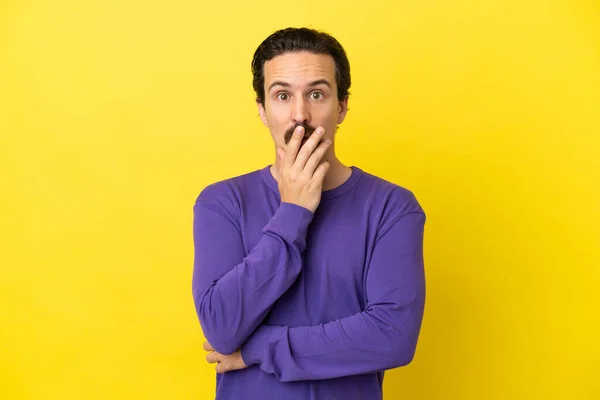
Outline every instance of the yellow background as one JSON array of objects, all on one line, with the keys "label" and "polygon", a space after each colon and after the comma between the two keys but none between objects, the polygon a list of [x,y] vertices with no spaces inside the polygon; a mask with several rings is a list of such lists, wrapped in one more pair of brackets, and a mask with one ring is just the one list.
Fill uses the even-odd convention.
[{"label": "yellow background", "polygon": [[270,136],[260,122],[253,100],[249,64],[256,46],[275,29],[288,26],[309,26],[333,33],[347,49],[353,72],[349,115],[338,132],[337,151],[343,161],[412,189],[428,214],[425,248],[428,288],[427,310],[416,357],[410,366],[388,372],[385,383],[386,399],[600,399],[600,301],[597,293],[600,276],[600,3],[569,0],[445,1],[328,2],[234,1],[229,2],[112,0],[4,0],[0,2],[0,164],[1,179],[0,399],[211,399],[214,391],[213,367],[205,363],[201,331],[194,312],[191,293],[192,244],[191,231],[192,206],[198,191],[211,182],[262,167],[274,159]]}]

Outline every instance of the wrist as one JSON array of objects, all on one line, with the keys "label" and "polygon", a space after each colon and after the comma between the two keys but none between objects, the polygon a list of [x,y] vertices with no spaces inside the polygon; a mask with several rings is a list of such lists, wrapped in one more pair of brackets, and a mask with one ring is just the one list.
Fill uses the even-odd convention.
[{"label": "wrist", "polygon": [[289,242],[300,246],[302,252],[304,249],[308,227],[312,220],[313,214],[310,210],[292,203],[281,202],[279,207],[264,228],[262,232],[269,233],[273,233],[283,238]]},{"label": "wrist", "polygon": [[256,365],[260,365],[267,355],[267,351],[273,335],[277,330],[276,326],[260,325],[241,346],[240,353],[243,361],[247,366]]}]

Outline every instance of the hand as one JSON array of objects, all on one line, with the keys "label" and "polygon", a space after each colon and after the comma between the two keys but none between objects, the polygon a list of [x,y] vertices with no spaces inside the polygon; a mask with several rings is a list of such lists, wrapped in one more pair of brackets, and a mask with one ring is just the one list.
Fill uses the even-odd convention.
[{"label": "hand", "polygon": [[206,360],[210,363],[217,363],[216,368],[215,367],[217,373],[223,373],[235,370],[239,370],[247,368],[247,366],[244,362],[241,356],[241,351],[239,350],[229,355],[223,355],[215,351],[208,341],[206,341],[203,346],[204,350],[211,352],[206,356]]},{"label": "hand", "polygon": [[327,161],[320,162],[331,143],[331,140],[321,141],[324,131],[322,127],[317,128],[304,145],[300,148],[304,133],[303,127],[297,127],[288,145],[288,150],[276,149],[280,163],[277,182],[282,202],[292,203],[306,208],[314,213],[320,202],[323,182],[330,165]]}]

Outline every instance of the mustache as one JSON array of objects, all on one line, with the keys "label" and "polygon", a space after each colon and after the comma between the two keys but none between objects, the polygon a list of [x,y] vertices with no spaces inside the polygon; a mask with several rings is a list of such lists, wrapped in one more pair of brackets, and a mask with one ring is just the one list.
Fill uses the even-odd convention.
[{"label": "mustache", "polygon": [[305,120],[304,122],[300,124],[296,124],[293,126],[287,129],[284,136],[284,140],[285,144],[288,144],[292,137],[294,132],[297,127],[301,126],[305,129],[304,130],[305,135],[312,135],[316,129],[316,127],[313,127],[309,125]]}]

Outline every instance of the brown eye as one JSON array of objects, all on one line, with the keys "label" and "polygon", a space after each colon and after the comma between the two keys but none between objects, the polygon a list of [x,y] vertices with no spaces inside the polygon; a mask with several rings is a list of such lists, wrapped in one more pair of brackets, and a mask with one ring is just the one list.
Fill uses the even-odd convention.
[{"label": "brown eye", "polygon": [[312,92],[311,95],[312,99],[316,100],[320,100],[322,97],[322,93],[318,92]]},{"label": "brown eye", "polygon": [[279,93],[277,96],[278,99],[284,101],[286,101],[288,99],[288,95],[285,93]]}]

